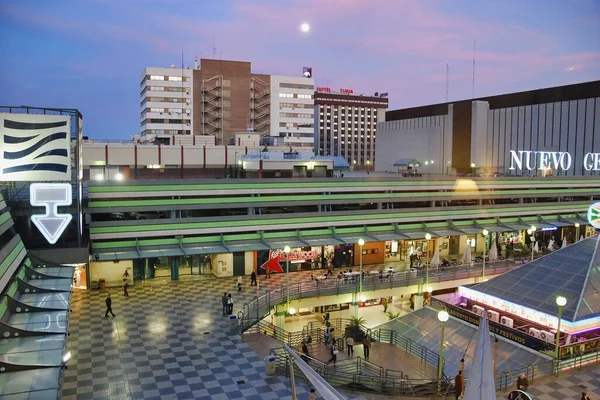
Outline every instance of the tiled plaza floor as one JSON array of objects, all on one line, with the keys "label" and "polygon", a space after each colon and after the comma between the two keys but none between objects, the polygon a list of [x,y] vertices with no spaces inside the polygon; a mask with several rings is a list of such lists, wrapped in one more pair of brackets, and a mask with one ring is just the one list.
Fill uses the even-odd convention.
[{"label": "tiled plaza floor", "polygon": [[[233,292],[234,313],[258,294],[280,287],[285,281],[285,274],[261,280],[259,289],[248,286],[249,278],[245,277],[242,292],[236,292],[236,278],[217,278],[213,276],[184,277],[176,283],[165,277],[137,284],[129,290],[130,298],[124,298],[120,289],[81,291],[73,295],[67,350],[73,353],[64,377],[62,399],[290,399],[291,395],[289,379],[282,376],[266,376],[263,360],[235,333],[230,330],[228,318],[222,315],[221,298],[223,292]],[[579,399],[573,393],[581,394],[580,385],[586,385],[592,399],[596,399],[600,392],[600,368],[560,375],[558,379],[541,380],[530,387],[536,399]],[[290,283],[308,281],[315,270],[290,274]],[[112,293],[114,317],[104,318],[106,292]],[[308,399],[308,386],[297,382],[298,399]],[[370,396],[350,398],[375,398],[379,396]],[[364,269],[380,268],[375,266]]]}]

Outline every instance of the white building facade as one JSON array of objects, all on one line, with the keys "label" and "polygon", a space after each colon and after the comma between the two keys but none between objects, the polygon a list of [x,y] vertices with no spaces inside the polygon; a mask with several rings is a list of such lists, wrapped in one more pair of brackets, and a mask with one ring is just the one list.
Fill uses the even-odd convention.
[{"label": "white building facade", "polygon": [[271,92],[270,136],[275,138],[272,144],[282,146],[286,145],[312,147],[314,142],[314,79],[310,78],[279,76],[271,76],[270,77]]},{"label": "white building facade", "polygon": [[377,123],[385,121],[388,104],[388,98],[382,97],[355,95],[350,89],[340,89],[340,92],[334,92],[327,88],[317,88],[315,95],[315,153],[320,155],[333,156],[341,156],[351,165],[355,168],[373,168],[376,156],[376,150],[375,146],[377,131]]},{"label": "white building facade", "polygon": [[193,71],[189,69],[181,69],[172,65],[168,68],[146,67],[140,78],[140,110],[141,136],[143,141],[151,141],[155,136],[174,135],[190,135],[193,131],[192,77]]},{"label": "white building facade", "polygon": [[387,116],[388,121],[379,124],[376,148],[378,156],[376,166],[377,171],[394,171],[399,168],[393,165],[400,159],[415,159],[420,162],[419,172],[435,174],[472,174],[526,176],[600,176],[600,81],[584,83],[440,104],[390,111]]}]

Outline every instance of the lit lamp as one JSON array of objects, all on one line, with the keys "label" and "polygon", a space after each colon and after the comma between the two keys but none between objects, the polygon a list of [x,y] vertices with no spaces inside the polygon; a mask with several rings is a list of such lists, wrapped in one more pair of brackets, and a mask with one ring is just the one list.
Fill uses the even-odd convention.
[{"label": "lit lamp", "polygon": [[360,298],[362,302],[363,300],[361,299],[362,289],[362,285],[363,281],[362,274],[363,254],[363,246],[365,242],[361,237],[358,241],[359,246],[360,250],[359,261],[359,270],[360,274],[359,279],[359,300]]},{"label": "lit lamp", "polygon": [[308,170],[314,170],[314,164],[315,166],[314,162],[310,161],[312,162],[308,162],[307,167]]},{"label": "lit lamp", "polygon": [[580,224],[579,223],[575,223],[576,233],[575,242],[579,240],[579,239]]},{"label": "lit lamp", "polygon": [[366,161],[367,167],[367,172],[369,172],[371,161],[369,160]]},{"label": "lit lamp", "polygon": [[289,254],[291,250],[289,246],[285,246],[284,251],[286,254],[286,282],[287,302],[287,307],[288,313],[292,314],[291,313],[290,304],[289,283]]},{"label": "lit lamp", "polygon": [[475,173],[475,169],[476,165],[475,163],[471,163],[470,166],[472,170],[473,175]]},{"label": "lit lamp", "polygon": [[532,246],[531,261],[535,260],[534,259],[534,253],[535,237],[535,232],[537,228],[535,226],[531,226],[531,228],[527,230],[527,233],[531,235],[530,240],[531,238],[531,248]]},{"label": "lit lamp", "polygon": [[426,233],[425,237],[427,246],[427,263],[425,269],[426,273],[425,286],[428,287],[429,283],[429,278],[428,274],[429,270],[429,241],[430,241],[432,237],[431,234],[427,233]]},{"label": "lit lamp", "polygon": [[438,368],[438,396],[441,392],[441,383],[443,372],[443,363],[444,341],[444,333],[445,323],[449,318],[448,312],[444,311],[440,311],[438,314],[438,319],[441,323],[441,339],[439,355]]},{"label": "lit lamp", "polygon": [[559,357],[560,353],[559,351],[560,331],[561,321],[563,309],[567,302],[566,298],[562,296],[558,296],[556,299],[556,303],[559,307],[558,316],[558,321],[556,337],[555,348],[556,373],[558,376],[559,366]]},{"label": "lit lamp", "polygon": [[486,280],[485,279],[485,272],[486,252],[486,239],[489,232],[486,228],[482,232],[483,237],[484,237],[483,256],[482,275],[482,281]]}]

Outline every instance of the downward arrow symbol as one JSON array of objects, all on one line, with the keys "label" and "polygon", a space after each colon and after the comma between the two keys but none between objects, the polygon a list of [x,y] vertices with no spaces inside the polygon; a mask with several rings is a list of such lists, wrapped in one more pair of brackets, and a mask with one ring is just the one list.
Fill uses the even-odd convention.
[{"label": "downward arrow symbol", "polygon": [[72,189],[71,184],[65,183],[45,184],[35,183],[30,185],[30,204],[33,206],[41,206],[45,207],[45,214],[35,215],[31,215],[31,220],[50,244],[55,244],[58,240],[72,219],[72,214],[58,214],[58,206],[70,206],[72,203]]}]

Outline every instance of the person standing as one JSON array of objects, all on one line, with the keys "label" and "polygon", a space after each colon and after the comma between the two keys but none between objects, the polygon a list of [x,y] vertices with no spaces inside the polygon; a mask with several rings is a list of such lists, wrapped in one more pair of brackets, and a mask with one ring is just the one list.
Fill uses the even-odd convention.
[{"label": "person standing", "polygon": [[462,374],[462,370],[460,371],[459,371],[455,378],[455,386],[454,384],[455,392],[455,398],[458,400],[462,394],[464,387],[464,382]]},{"label": "person standing", "polygon": [[520,374],[517,380],[517,389],[520,390],[527,391],[529,384],[527,377],[526,378],[525,374]]},{"label": "person standing", "polygon": [[256,274],[254,270],[251,275],[251,286],[254,285],[256,286],[257,285]]},{"label": "person standing", "polygon": [[330,353],[331,357],[327,363],[329,363],[333,361],[335,367],[336,364],[337,358],[337,353],[338,353],[337,349],[336,349],[333,341],[332,341],[329,346]]},{"label": "person standing", "polygon": [[227,314],[230,315],[233,313],[233,302],[231,293],[230,292],[227,296]]},{"label": "person standing", "polygon": [[365,336],[363,340],[363,344],[364,356],[365,359],[368,359],[370,355],[370,351],[371,343],[368,337],[369,336]]},{"label": "person standing", "polygon": [[309,400],[317,400],[317,395],[315,389],[313,388],[314,389],[310,389],[309,398]]},{"label": "person standing", "polygon": [[388,300],[387,298],[383,298],[382,303],[384,310],[384,312],[387,312],[388,304]]},{"label": "person standing", "polygon": [[228,309],[228,293],[227,295],[226,291],[222,297],[222,309],[223,315],[227,315]]},{"label": "person standing", "polygon": [[306,362],[308,363],[309,351],[307,345],[305,341],[303,341],[302,346],[302,354],[301,358]]},{"label": "person standing", "polygon": [[125,297],[129,297],[128,291],[128,287],[129,285],[127,280],[125,278],[123,287],[124,293],[124,295]]},{"label": "person standing", "polygon": [[112,301],[110,293],[109,292],[105,301],[106,305],[106,309],[105,318],[108,318],[109,311],[113,318],[116,316],[112,310]]},{"label": "person standing", "polygon": [[347,338],[346,339],[347,353],[349,358],[350,357],[352,353],[352,357],[354,352],[353,350],[354,340],[351,336]]},{"label": "person standing", "polygon": [[588,392],[582,392],[582,395],[581,400],[591,400],[587,393]]},{"label": "person standing", "polygon": [[241,291],[243,280],[242,276],[240,275],[237,280],[237,285],[238,291]]}]

